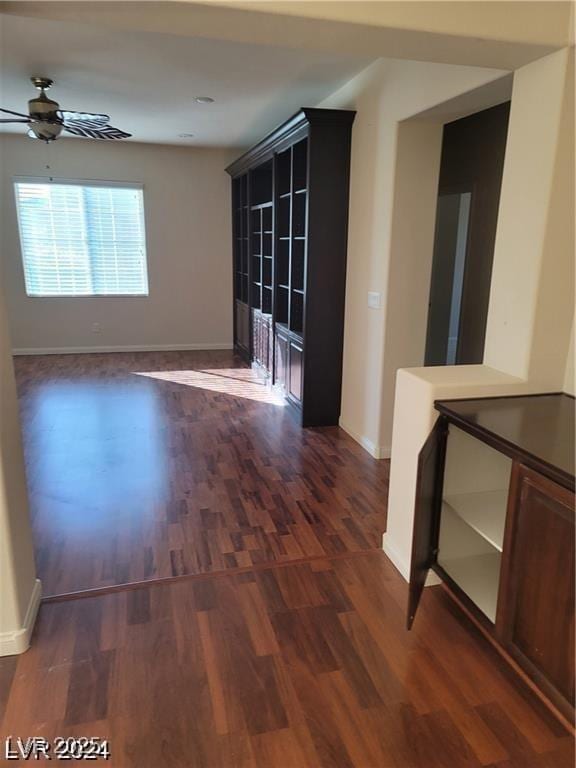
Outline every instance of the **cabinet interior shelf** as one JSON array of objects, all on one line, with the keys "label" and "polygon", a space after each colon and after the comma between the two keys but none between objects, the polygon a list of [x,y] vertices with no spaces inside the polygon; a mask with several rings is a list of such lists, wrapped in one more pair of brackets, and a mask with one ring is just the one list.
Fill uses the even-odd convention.
[{"label": "cabinet interior shelf", "polygon": [[493,546],[498,551],[502,553],[508,492],[507,490],[492,490],[486,491],[447,495],[444,499],[445,504],[449,506],[464,522]]},{"label": "cabinet interior shelf", "polygon": [[442,505],[442,514],[438,563],[488,618],[495,623],[500,574],[501,554],[481,535],[474,530],[444,501]]},{"label": "cabinet interior shelf", "polygon": [[496,609],[498,593],[501,555],[497,552],[491,552],[467,557],[439,560],[439,563],[446,572],[474,602],[490,621],[495,622],[496,618]]}]

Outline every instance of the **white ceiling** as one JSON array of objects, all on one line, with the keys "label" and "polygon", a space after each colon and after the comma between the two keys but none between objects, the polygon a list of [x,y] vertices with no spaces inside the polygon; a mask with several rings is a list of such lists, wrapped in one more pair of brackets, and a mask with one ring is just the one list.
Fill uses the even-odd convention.
[{"label": "white ceiling", "polygon": [[[65,109],[108,113],[112,124],[133,134],[133,141],[187,145],[241,147],[250,145],[302,106],[313,106],[369,64],[372,59],[355,56],[135,31],[120,30],[96,25],[3,15],[1,21],[0,107],[27,113],[27,100],[36,93],[28,80],[31,75],[49,76],[56,81],[49,94]],[[196,104],[195,96],[211,96],[216,102],[210,105]],[[3,126],[3,131],[25,134],[25,126]],[[193,139],[178,138],[181,133],[194,133]]]}]

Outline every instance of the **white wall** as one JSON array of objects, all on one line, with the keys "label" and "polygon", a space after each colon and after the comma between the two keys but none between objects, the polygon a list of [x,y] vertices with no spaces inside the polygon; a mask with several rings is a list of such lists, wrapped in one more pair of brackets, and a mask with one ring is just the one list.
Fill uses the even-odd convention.
[{"label": "white wall", "polygon": [[[391,447],[394,382],[398,367],[422,364],[417,351],[423,352],[437,183],[440,154],[440,131],[437,125],[404,126],[399,129],[399,123],[439,104],[504,76],[502,71],[467,67],[385,59],[377,62],[321,103],[322,107],[357,109],[357,114],[353,129],[342,406],[341,425],[375,456],[388,456]],[[368,309],[367,291],[380,292],[382,301],[381,310]],[[418,152],[419,176],[410,158],[410,151]],[[404,174],[402,184],[395,186],[398,168]]]},{"label": "white wall", "polygon": [[0,289],[0,656],[20,653],[27,649],[39,604],[42,587],[36,577],[20,429],[19,414],[8,330],[4,307],[4,300]]},{"label": "white wall", "polygon": [[[224,168],[236,153],[223,150],[182,148],[131,143],[115,144],[87,140],[63,139],[47,147],[25,137],[5,136],[0,139],[3,190],[5,202],[2,221],[2,277],[5,288],[13,345],[16,350],[40,350],[114,348],[224,348],[232,345],[232,266],[230,231],[230,182]],[[12,181],[13,176],[50,176],[55,177],[143,182],[144,188],[149,284],[149,297],[30,298],[26,296],[20,254]],[[92,333],[92,323],[100,323],[100,334]]]},{"label": "white wall", "polygon": [[488,365],[541,384],[544,389],[562,389],[574,313],[574,88],[573,53],[566,49],[523,67],[515,73],[495,246],[484,361]]}]

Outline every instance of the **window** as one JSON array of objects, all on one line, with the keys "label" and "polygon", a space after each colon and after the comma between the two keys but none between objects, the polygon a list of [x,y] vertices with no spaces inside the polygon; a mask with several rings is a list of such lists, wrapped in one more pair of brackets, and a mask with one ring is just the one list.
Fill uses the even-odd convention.
[{"label": "window", "polygon": [[80,296],[147,295],[148,291],[142,188],[123,184],[84,182],[53,182],[22,180],[15,181],[15,189],[26,290],[28,296]]}]

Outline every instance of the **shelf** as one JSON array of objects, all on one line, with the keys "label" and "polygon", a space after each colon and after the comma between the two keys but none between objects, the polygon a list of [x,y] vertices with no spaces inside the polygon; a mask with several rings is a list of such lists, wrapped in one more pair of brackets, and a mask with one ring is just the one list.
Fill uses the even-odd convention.
[{"label": "shelf", "polygon": [[290,236],[282,236],[278,238],[281,241],[290,241]]},{"label": "shelf", "polygon": [[438,559],[440,565],[487,617],[490,621],[495,622],[499,582],[500,565],[501,555],[497,552],[483,554],[460,558],[453,558],[444,560]]},{"label": "shelf", "polygon": [[251,206],[251,210],[254,211],[261,210],[263,209],[272,207],[273,204],[272,201],[267,201],[267,202]]},{"label": "shelf", "polygon": [[294,194],[298,195],[303,194],[304,194],[307,192],[307,188],[302,188],[294,191]]},{"label": "shelf", "polygon": [[300,295],[304,295],[304,290],[302,289],[292,288],[293,292],[298,294]]},{"label": "shelf", "polygon": [[500,552],[502,553],[508,494],[507,490],[498,490],[449,495],[445,497],[444,501],[462,520]]},{"label": "shelf", "polygon": [[264,230],[263,234],[270,235],[274,234],[273,233],[273,230]]},{"label": "shelf", "polygon": [[475,531],[443,500],[437,562],[453,580],[491,621],[495,622],[500,572],[501,555],[486,538]]},{"label": "shelf", "polygon": [[278,287],[287,290],[289,290],[289,285],[283,284],[278,284]]},{"label": "shelf", "polygon": [[291,192],[287,192],[279,195],[279,199],[286,199],[290,197],[291,196]]}]

